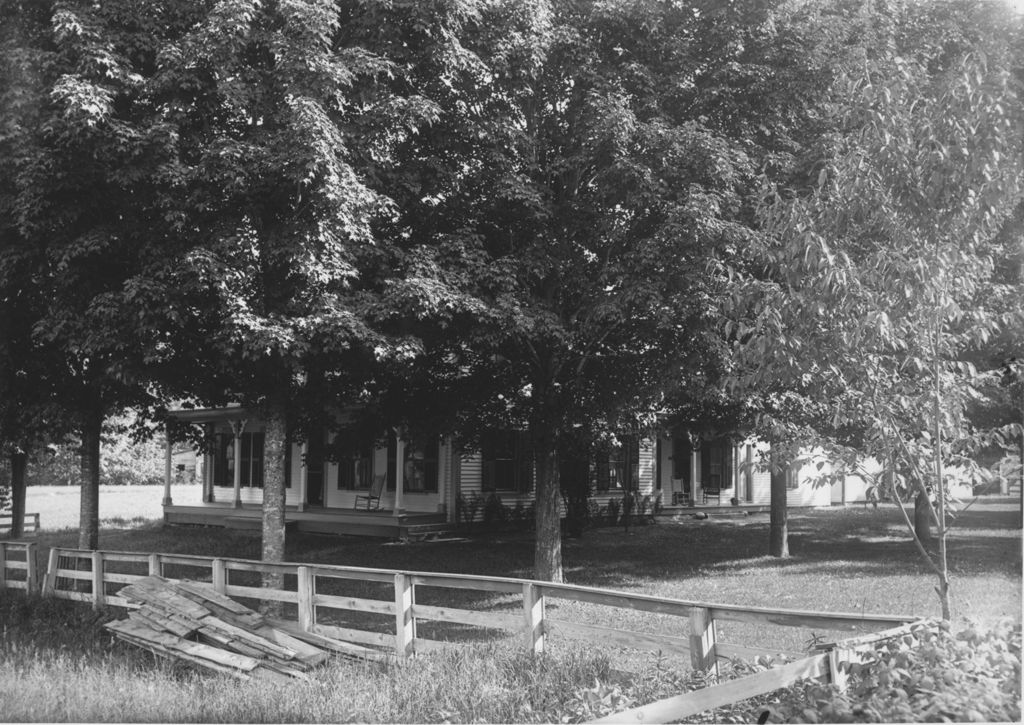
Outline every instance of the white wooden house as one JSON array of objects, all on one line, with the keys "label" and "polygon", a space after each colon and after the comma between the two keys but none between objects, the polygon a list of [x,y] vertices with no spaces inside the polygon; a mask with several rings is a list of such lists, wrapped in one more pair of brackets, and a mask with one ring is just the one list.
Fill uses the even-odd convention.
[{"label": "white wooden house", "polygon": [[[482,517],[483,501],[495,494],[507,508],[531,505],[534,494],[532,468],[522,431],[490,431],[483,433],[479,451],[459,451],[450,439],[408,440],[393,432],[375,443],[355,439],[355,434],[325,432],[324,436],[288,446],[286,454],[286,521],[302,531],[398,537],[455,528],[459,503],[477,499],[476,518]],[[661,432],[654,436],[629,438],[589,462],[591,499],[601,507],[631,491],[668,511],[735,506],[761,508],[770,504],[770,474],[757,466],[766,445],[754,442],[735,444],[726,439],[692,442],[690,438]],[[195,466],[199,482],[189,500],[171,500],[171,485],[177,474],[173,461],[182,457],[169,447],[163,512],[166,522],[259,528],[261,519],[265,423],[251,411],[237,406],[219,409],[182,410],[173,413],[179,420],[202,427],[210,444]],[[830,506],[830,488],[808,485],[809,472],[796,470],[789,472],[790,506]],[[379,500],[369,498],[376,481],[381,488]]]}]

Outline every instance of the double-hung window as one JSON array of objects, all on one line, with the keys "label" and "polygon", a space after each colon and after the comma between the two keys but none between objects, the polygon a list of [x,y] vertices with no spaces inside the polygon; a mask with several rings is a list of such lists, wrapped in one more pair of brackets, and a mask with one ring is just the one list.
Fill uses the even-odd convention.
[{"label": "double-hung window", "polygon": [[[240,446],[240,486],[245,487],[263,487],[264,432],[248,432],[242,434],[237,441]],[[215,486],[230,487],[234,485],[235,450],[236,440],[232,433],[223,433],[216,436],[213,460],[213,480]]]},{"label": "double-hung window", "polygon": [[638,484],[639,476],[639,439],[635,436],[625,436],[619,444],[609,446],[604,453],[599,453],[596,463],[596,491],[616,491],[635,490]]},{"label": "double-hung window", "polygon": [[481,443],[482,473],[482,491],[487,492],[503,492],[526,493],[532,488],[533,479],[532,452],[529,447],[527,434],[522,431],[498,430],[488,430],[483,436]]},{"label": "double-hung window", "polygon": [[403,492],[438,492],[438,454],[439,448],[438,439],[431,437],[425,437],[407,441],[404,450],[403,475]]}]

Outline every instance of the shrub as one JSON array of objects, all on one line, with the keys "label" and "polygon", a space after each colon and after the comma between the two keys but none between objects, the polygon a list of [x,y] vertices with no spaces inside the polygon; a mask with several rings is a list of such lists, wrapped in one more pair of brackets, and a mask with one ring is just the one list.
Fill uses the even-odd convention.
[{"label": "shrub", "polygon": [[494,524],[504,524],[508,522],[510,515],[510,511],[497,494],[491,493],[487,498],[484,505],[483,516],[483,520],[485,527],[489,528]]},{"label": "shrub", "polygon": [[619,519],[621,505],[618,499],[612,498],[607,503],[606,510],[606,517],[607,525],[614,526]]},{"label": "shrub", "polygon": [[478,494],[474,492],[467,498],[460,493],[456,496],[456,519],[461,526],[467,529],[471,527],[476,518],[481,506],[481,499]]},{"label": "shrub", "polygon": [[830,685],[809,683],[789,688],[771,709],[770,722],[966,722],[999,721],[1019,722],[1021,717],[1021,625],[1006,622],[988,629],[971,624],[954,634],[945,623],[938,630],[919,633],[919,644],[912,649],[900,640],[890,640],[875,651],[872,663],[854,666],[845,693]]}]

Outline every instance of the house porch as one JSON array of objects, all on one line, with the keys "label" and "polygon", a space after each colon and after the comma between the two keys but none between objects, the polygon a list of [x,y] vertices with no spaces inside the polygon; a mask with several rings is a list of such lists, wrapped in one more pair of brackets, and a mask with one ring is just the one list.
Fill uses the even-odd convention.
[{"label": "house porch", "polygon": [[[297,506],[286,506],[285,521],[287,529],[310,533],[368,536],[398,539],[403,538],[414,538],[451,529],[444,513],[421,513],[409,512],[396,514],[394,510],[353,510],[321,508],[306,508],[300,511]],[[254,504],[244,504],[237,507],[228,502],[196,505],[164,505],[164,522],[173,525],[199,525],[258,530],[262,524],[262,506]]]}]

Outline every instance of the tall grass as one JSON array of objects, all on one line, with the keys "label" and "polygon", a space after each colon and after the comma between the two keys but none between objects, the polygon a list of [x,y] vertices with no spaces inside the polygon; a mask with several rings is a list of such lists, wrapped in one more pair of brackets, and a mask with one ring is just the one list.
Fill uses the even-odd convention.
[{"label": "tall grass", "polygon": [[80,604],[31,598],[8,592],[0,597],[4,625],[0,645],[0,700],[5,721],[263,722],[557,722],[583,689],[616,678],[607,654],[574,647],[555,656],[531,657],[516,643],[489,643],[458,650],[447,650],[406,661],[392,659],[375,663],[338,659],[316,671],[310,683],[247,682],[178,665],[112,639],[100,626],[112,614],[95,613]]}]

